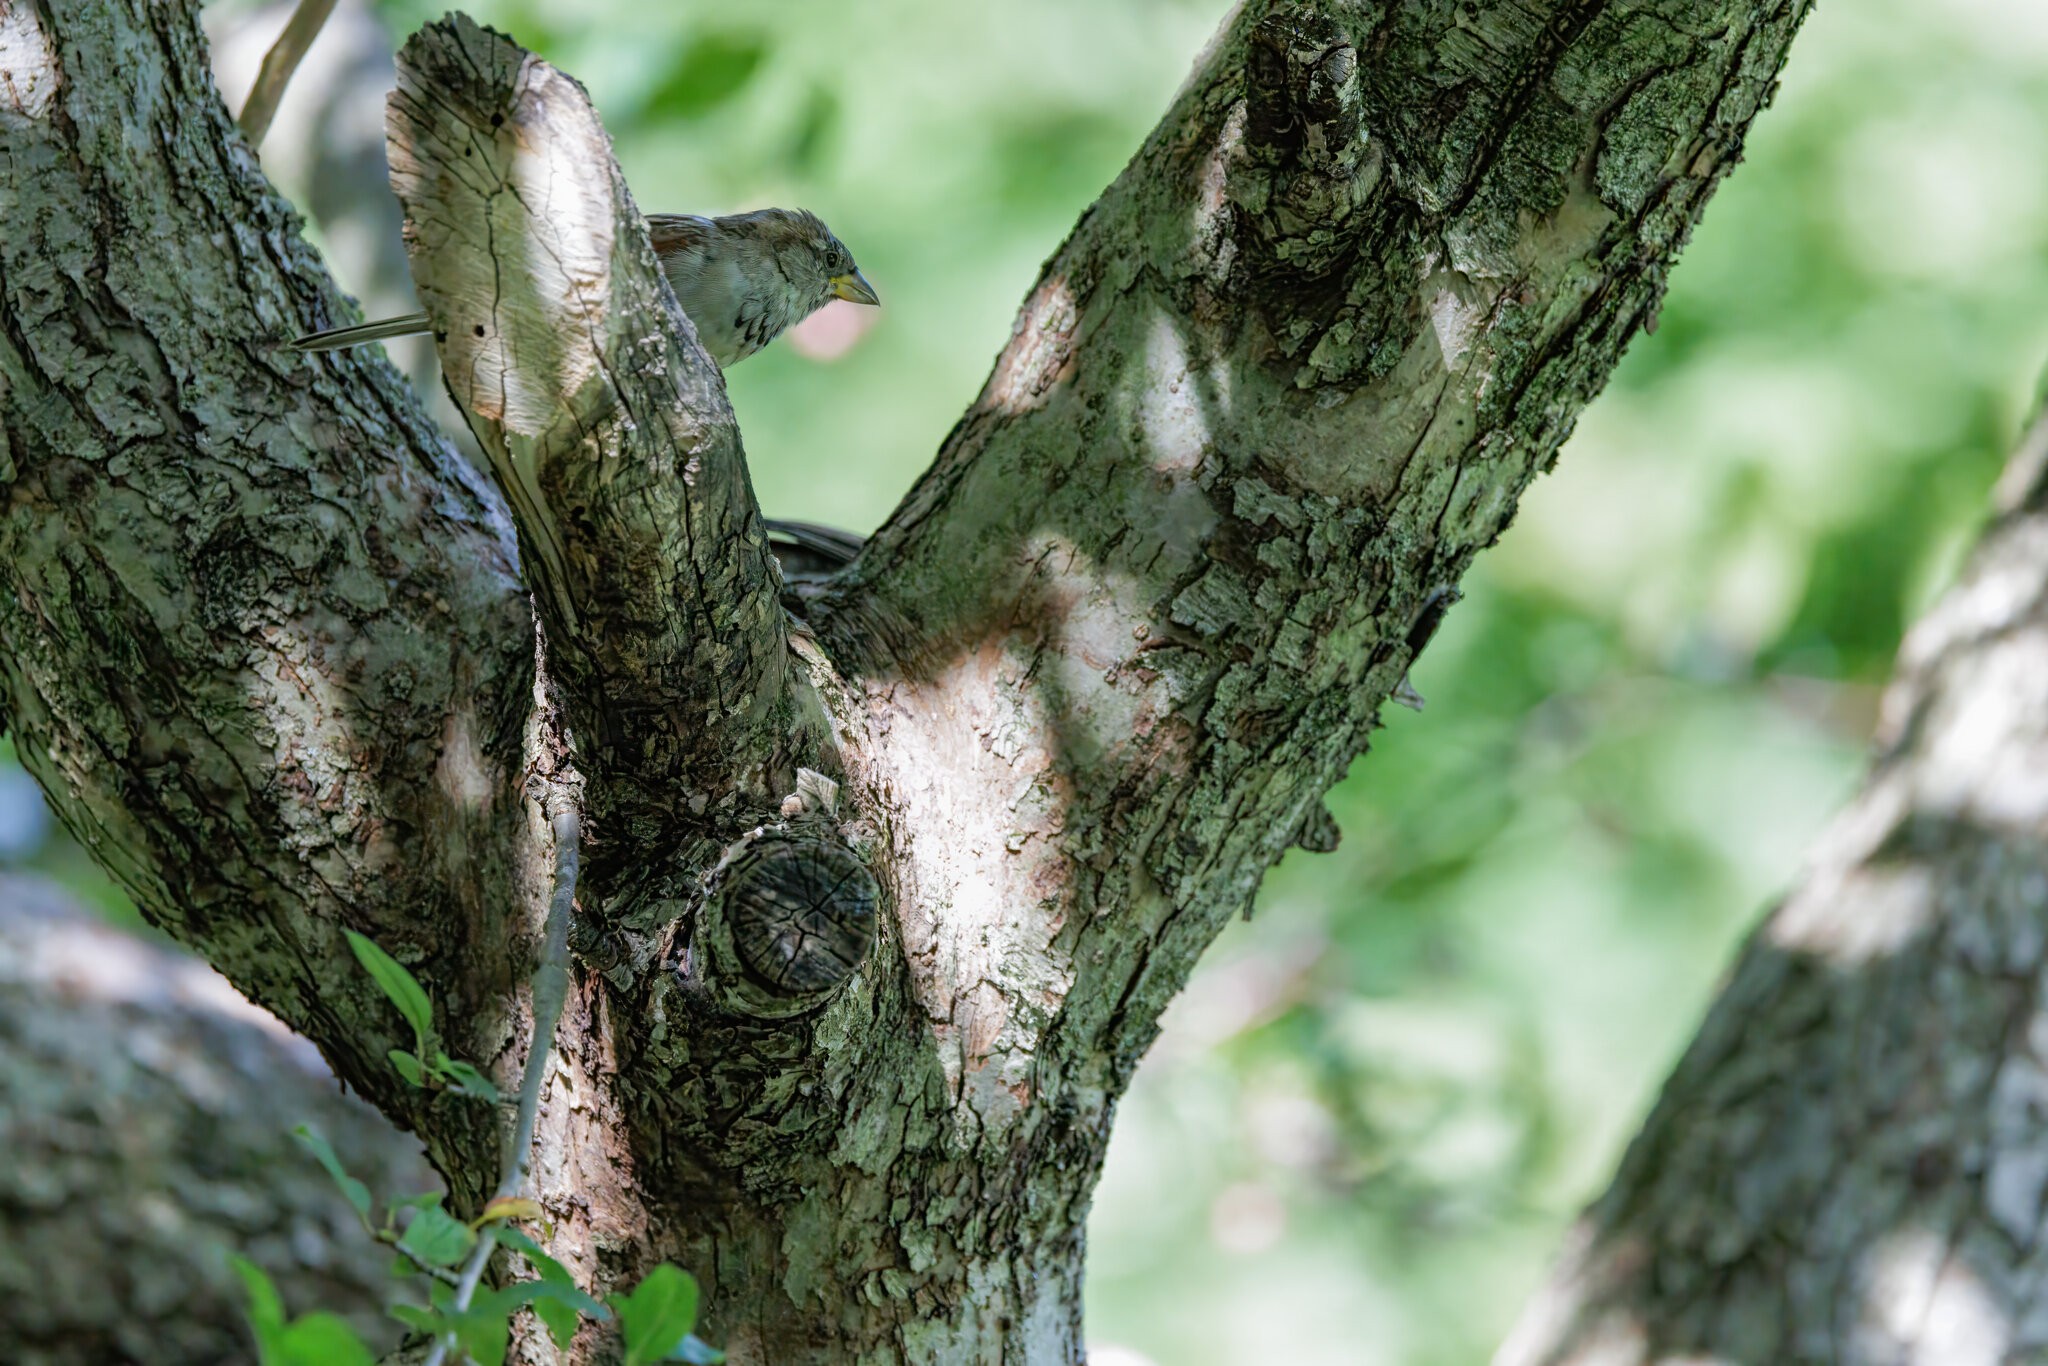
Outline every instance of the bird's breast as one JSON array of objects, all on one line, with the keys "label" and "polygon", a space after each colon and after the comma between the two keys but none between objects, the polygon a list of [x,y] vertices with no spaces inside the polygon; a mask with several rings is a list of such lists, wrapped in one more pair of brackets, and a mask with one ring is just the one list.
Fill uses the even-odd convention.
[{"label": "bird's breast", "polygon": [[784,293],[752,278],[729,253],[680,253],[663,264],[683,311],[690,317],[705,348],[723,368],[758,351],[788,327],[794,318]]}]

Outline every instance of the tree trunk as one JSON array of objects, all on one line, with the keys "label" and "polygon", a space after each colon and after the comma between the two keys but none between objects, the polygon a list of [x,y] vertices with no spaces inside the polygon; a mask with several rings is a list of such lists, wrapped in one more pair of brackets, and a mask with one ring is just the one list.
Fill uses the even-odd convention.
[{"label": "tree trunk", "polygon": [[1497,1360],[1504,1366],[1711,1360],[1963,1366],[2048,1359],[2048,1239],[2042,1235],[2048,1180],[2048,1015],[2041,993],[2048,960],[2048,448],[2048,417],[2038,421],[1999,485],[1996,516],[1961,581],[1907,636],[1864,789],[1817,848],[1802,883],[1757,932],[1606,1194],[1586,1215],[1563,1262]]},{"label": "tree trunk", "polygon": [[396,1133],[370,1108],[341,1094],[309,1047],[251,1008],[205,966],[100,924],[49,883],[0,874],[0,1153],[0,1338],[9,1366],[203,1366],[252,1361],[243,1296],[225,1255],[238,1252],[266,1269],[295,1313],[320,1308],[346,1316],[369,1342],[396,1342],[396,1325],[383,1317],[390,1253],[365,1236],[340,1191],[288,1136],[308,1124],[349,1157],[359,1176],[384,1191],[415,1193],[434,1188],[417,1144]]},{"label": "tree trunk", "polygon": [[491,1189],[502,1116],[470,1099],[402,1086],[383,1056],[410,1038],[342,946],[343,926],[378,939],[427,984],[449,1051],[511,1079],[531,1044],[527,985],[551,865],[542,803],[580,803],[594,838],[578,896],[579,970],[535,1144],[535,1185],[559,1256],[602,1293],[666,1257],[705,1280],[705,1334],[742,1363],[1078,1361],[1083,1218],[1119,1094],[1196,958],[1290,843],[1328,840],[1320,798],[1359,752],[1476,551],[1491,542],[1658,299],[1666,269],[1770,89],[1804,2],[1247,4],[1228,22],[1156,131],[1045,268],[987,385],[900,509],[799,620],[785,613],[722,381],[657,273],[644,229],[580,87],[498,35],[444,20],[406,44],[390,112],[392,178],[451,391],[490,461],[499,494],[474,485],[382,361],[281,351],[284,337],[338,320],[338,302],[212,92],[188,0],[1,1],[0,204],[0,696],[27,766],[144,911],[319,1044],[340,1074],[420,1135],[464,1205]]}]

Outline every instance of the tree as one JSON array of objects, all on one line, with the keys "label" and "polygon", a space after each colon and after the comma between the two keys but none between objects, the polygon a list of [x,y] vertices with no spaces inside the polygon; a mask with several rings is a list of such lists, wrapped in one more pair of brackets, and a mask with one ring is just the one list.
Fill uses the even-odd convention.
[{"label": "tree", "polygon": [[278,343],[336,316],[337,298],[213,93],[189,3],[9,10],[0,415],[3,708],[25,763],[146,913],[318,1044],[340,1075],[420,1136],[466,1211],[492,1190],[503,1117],[466,1096],[407,1086],[384,1059],[411,1037],[345,949],[344,928],[384,944],[426,985],[446,1050],[510,1079],[532,1047],[530,979],[565,817],[591,831],[577,896],[578,970],[532,1157],[556,1255],[604,1290],[667,1258],[704,1278],[707,1333],[743,1361],[1077,1359],[1082,1217],[1118,1095],[1196,957],[1286,847],[1335,837],[1318,799],[1359,751],[1477,551],[1493,540],[1660,295],[1665,271],[1768,93],[1804,5],[1249,5],[1231,20],[1148,142],[1049,263],[987,385],[911,495],[851,567],[787,615],[721,382],[665,289],[594,115],[574,82],[463,21],[431,25],[406,45],[391,113],[393,179],[453,393],[492,463],[496,493],[468,474],[388,367],[360,356],[304,362]]},{"label": "tree", "polygon": [[2039,1359],[2046,1341],[2041,1313],[2041,1195],[2048,1176],[2040,1139],[2044,885],[2041,685],[2048,561],[2048,417],[2037,418],[1995,493],[1995,517],[1958,584],[1909,634],[1885,702],[1871,770],[1860,793],[1815,850],[1805,878],[1758,930],[1608,1191],[1586,1216],[1553,1277],[1497,1360],[1504,1365],[1678,1360],[1983,1363]]}]

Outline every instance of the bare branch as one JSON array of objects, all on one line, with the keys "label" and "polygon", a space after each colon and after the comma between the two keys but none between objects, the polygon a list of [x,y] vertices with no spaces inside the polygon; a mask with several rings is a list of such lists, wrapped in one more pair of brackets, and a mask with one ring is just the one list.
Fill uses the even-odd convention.
[{"label": "bare branch", "polygon": [[[563,793],[555,797],[561,804],[550,819],[555,851],[554,881],[540,958],[532,980],[533,1021],[512,1130],[507,1133],[495,1199],[508,1199],[519,1195],[526,1185],[541,1093],[553,1054],[554,1035],[569,988],[569,926],[574,907],[580,851],[580,819],[570,795]],[[485,1225],[456,1282],[453,1310],[458,1314],[468,1309],[499,1239],[496,1222]],[[453,1335],[435,1341],[424,1366],[440,1366],[455,1345]]]},{"label": "bare branch", "polygon": [[334,9],[335,0],[301,0],[277,40],[265,54],[238,121],[242,133],[252,146],[261,145],[289,81]]},{"label": "bare branch", "polygon": [[512,507],[549,644],[551,667],[608,842],[635,828],[650,837],[676,818],[736,801],[734,788],[783,738],[774,723],[788,665],[776,578],[721,379],[658,273],[645,230],[586,95],[576,83],[505,38],[458,17],[427,26],[403,48],[389,118],[393,186],[406,210],[408,242],[420,295],[434,321],[446,373]]}]

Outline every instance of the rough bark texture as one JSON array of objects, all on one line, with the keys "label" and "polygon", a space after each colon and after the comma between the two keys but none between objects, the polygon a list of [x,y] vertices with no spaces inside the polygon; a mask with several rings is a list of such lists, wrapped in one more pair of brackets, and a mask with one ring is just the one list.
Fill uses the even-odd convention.
[{"label": "rough bark texture", "polygon": [[403,208],[419,294],[433,322],[451,394],[468,418],[515,516],[565,715],[589,774],[594,818],[616,850],[662,848],[674,835],[673,815],[729,806],[736,785],[759,802],[770,794],[759,756],[781,748],[787,652],[777,578],[721,378],[665,284],[597,116],[577,84],[504,38],[470,26],[425,34],[406,47],[389,113],[392,181]]},{"label": "rough bark texture", "polygon": [[1821,844],[1801,885],[1758,931],[1607,1193],[1586,1217],[1567,1256],[1499,1358],[1503,1366],[1715,1360],[1973,1366],[2048,1360],[2048,1127],[2048,666],[2048,420],[2038,422],[1999,486],[1997,515],[1958,586],[1908,635],[1884,709],[1874,764],[1862,792]]},{"label": "rough bark texture", "polygon": [[417,1147],[361,1102],[342,1096],[310,1047],[252,1008],[205,966],[107,927],[72,905],[54,885],[20,875],[0,875],[0,1153],[0,1339],[9,1366],[214,1366],[255,1361],[241,1287],[228,1269],[227,1253],[240,1252],[268,1270],[293,1313],[322,1308],[347,1316],[369,1342],[396,1342],[396,1326],[382,1315],[390,1253],[365,1237],[340,1191],[288,1136],[297,1125],[311,1125],[343,1152],[371,1187],[390,1194],[420,1193],[436,1186]]},{"label": "rough bark texture", "polygon": [[0,667],[18,751],[70,829],[123,883],[146,913],[321,1048],[339,1072],[423,1134],[453,1167],[493,1164],[490,1119],[443,1095],[432,1123],[382,1060],[410,1035],[343,946],[341,925],[361,929],[411,964],[446,1008],[458,1052],[490,1058],[502,1047],[530,837],[520,812],[522,737],[531,703],[532,635],[508,520],[423,418],[400,378],[378,360],[313,366],[276,345],[331,303],[325,277],[220,104],[189,8],[135,3],[7,7],[8,66],[40,73],[35,84],[0,82],[0,486]]},{"label": "rough bark texture", "polygon": [[[420,1131],[462,1198],[491,1185],[486,1110],[399,1090],[380,1060],[395,1023],[337,947],[338,925],[362,927],[418,966],[464,1055],[507,1072],[524,1053],[522,985],[546,853],[522,777],[584,785],[593,837],[575,938],[583,960],[537,1142],[535,1182],[560,1256],[603,1292],[666,1256],[706,1281],[705,1333],[742,1363],[1078,1361],[1083,1219],[1117,1097],[1198,954],[1292,841],[1328,842],[1320,796],[1358,753],[1474,552],[1492,541],[1658,298],[1665,270],[1770,89],[1803,2],[1248,4],[1230,20],[1157,130],[1049,264],[987,386],[900,510],[799,622],[783,618],[724,391],[666,290],[589,104],[574,82],[463,20],[432,25],[406,45],[391,113],[393,177],[445,367],[515,520],[550,660],[532,709],[534,643],[499,502],[473,488],[378,362],[282,354],[277,339],[334,318],[336,305],[208,87],[187,0],[15,4],[0,106],[0,489],[0,702],[65,816],[158,919],[320,1043],[343,1075]],[[770,1001],[722,879],[775,843],[833,846],[874,878],[873,943],[843,984]]]}]

